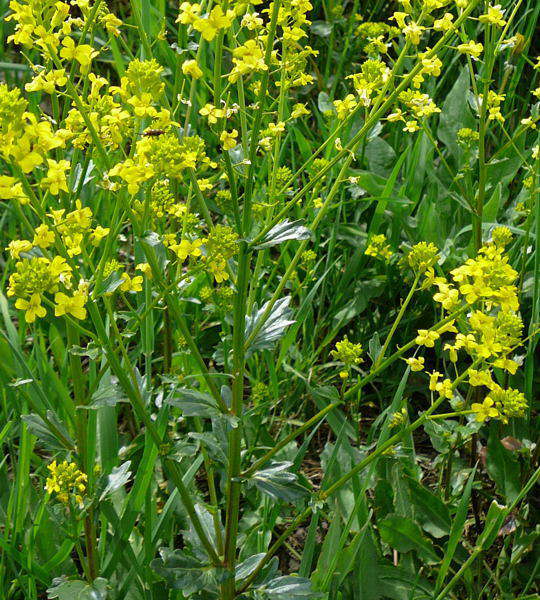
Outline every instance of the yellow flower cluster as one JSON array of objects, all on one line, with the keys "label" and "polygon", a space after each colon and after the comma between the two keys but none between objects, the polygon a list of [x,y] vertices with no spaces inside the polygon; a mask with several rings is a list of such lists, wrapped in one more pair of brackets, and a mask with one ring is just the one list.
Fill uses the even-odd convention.
[{"label": "yellow flower cluster", "polygon": [[362,356],[363,352],[363,348],[361,344],[354,344],[348,340],[347,336],[346,336],[335,344],[335,349],[330,352],[334,359],[340,362],[344,365],[345,369],[340,372],[340,376],[343,380],[347,378],[352,367],[361,364],[363,360]]},{"label": "yellow flower cluster", "polygon": [[74,462],[68,463],[66,460],[59,464],[55,460],[47,466],[50,474],[46,481],[45,490],[50,494],[55,494],[59,501],[67,505],[73,500],[77,505],[82,506],[88,478],[86,474],[81,471]]},{"label": "yellow flower cluster", "polygon": [[371,237],[367,246],[364,253],[368,256],[384,259],[387,263],[389,261],[393,254],[391,249],[384,234],[378,234]]},{"label": "yellow flower cluster", "polygon": [[[490,418],[498,418],[506,422],[508,418],[523,416],[526,406],[525,398],[521,392],[512,389],[504,390],[495,381],[492,369],[501,369],[514,375],[520,364],[511,356],[521,341],[523,323],[518,313],[519,305],[516,283],[519,274],[510,266],[504,247],[511,242],[511,234],[507,227],[498,227],[492,231],[492,239],[480,249],[476,257],[466,260],[464,264],[452,270],[450,279],[435,276],[432,265],[437,256],[436,248],[424,245],[420,251],[411,251],[409,265],[417,270],[417,262],[411,259],[416,255],[425,257],[420,263],[425,276],[425,286],[433,284],[438,290],[433,297],[443,310],[457,316],[446,320],[441,326],[417,331],[416,344],[432,349],[444,333],[454,334],[453,339],[444,340],[443,350],[447,352],[451,363],[457,365],[460,353],[469,357],[472,363],[467,372],[469,386],[486,388],[490,391],[482,403],[475,403],[470,407],[480,422]],[[430,390],[452,399],[453,384],[450,379],[439,380],[442,374],[435,372],[430,375]],[[424,357],[412,357],[406,359],[412,370],[421,371],[424,367]]]}]

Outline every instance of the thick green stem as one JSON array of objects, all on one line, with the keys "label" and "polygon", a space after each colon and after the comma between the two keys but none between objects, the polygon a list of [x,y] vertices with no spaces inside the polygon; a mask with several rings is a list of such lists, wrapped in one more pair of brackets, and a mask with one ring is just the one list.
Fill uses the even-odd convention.
[{"label": "thick green stem", "polygon": [[[253,125],[249,151],[249,164],[244,193],[244,202],[242,220],[242,233],[244,238],[239,245],[238,270],[234,311],[233,334],[233,374],[231,414],[241,418],[243,405],[245,360],[245,327],[246,305],[251,259],[251,253],[245,238],[249,233],[251,226],[251,206],[255,175],[255,163],[259,132],[265,107],[273,45],[277,27],[277,20],[281,4],[280,0],[275,0],[273,6],[266,44],[265,55],[265,63],[268,69],[263,73],[258,100],[258,106]],[[231,575],[222,586],[222,593],[224,600],[232,600],[235,596],[235,582],[234,577],[240,505],[241,483],[239,479],[241,468],[241,430],[239,426],[232,429],[229,436],[229,464],[226,488],[226,519],[224,549],[224,565]]]}]

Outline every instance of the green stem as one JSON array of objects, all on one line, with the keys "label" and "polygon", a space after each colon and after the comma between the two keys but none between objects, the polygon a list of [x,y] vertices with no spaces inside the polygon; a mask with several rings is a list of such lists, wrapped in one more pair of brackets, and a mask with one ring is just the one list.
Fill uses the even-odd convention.
[{"label": "green stem", "polygon": [[417,287],[420,277],[420,273],[418,273],[415,278],[412,286],[405,300],[402,305],[400,310],[395,320],[381,350],[379,354],[373,368],[376,369],[384,358],[385,353],[394,334],[405,313],[405,311],[411,300]]},{"label": "green stem", "polygon": [[[369,374],[354,385],[345,394],[345,398],[346,400],[353,396],[357,391],[376,378],[384,370],[403,355],[407,351],[416,345],[415,339],[413,339],[398,350],[380,364],[376,369],[372,369]],[[460,308],[428,329],[428,331],[436,330],[461,314],[470,308],[467,304]]]},{"label": "green stem", "polygon": [[[80,356],[69,353],[69,360],[73,385],[77,435],[77,447],[83,471],[88,475],[89,487],[92,488],[93,465],[89,463],[89,456],[87,440],[87,411],[76,407],[86,405],[86,400],[84,375]],[[93,513],[90,508],[84,519],[84,532],[86,543],[87,575],[91,583],[98,575],[96,534]],[[69,347],[77,346],[80,342],[78,332],[66,318],[66,326],[67,340]]]},{"label": "green stem", "polygon": [[[340,478],[335,483],[319,494],[318,499],[321,501],[325,501],[332,495],[345,485],[348,481],[363,470],[384,453],[399,442],[404,436],[409,435],[425,423],[433,412],[445,401],[445,397],[439,397],[420,417],[387,440]],[[256,569],[244,583],[239,591],[241,593],[248,589],[261,570],[284,542],[297,527],[301,523],[313,512],[313,507],[309,506],[299,515],[298,515],[269,549],[259,563]],[[453,382],[452,387],[454,390],[465,379],[470,369],[476,366],[477,362],[472,365],[466,370]]]},{"label": "green stem", "polygon": [[[259,132],[265,107],[273,45],[277,27],[277,20],[282,0],[275,0],[273,6],[266,44],[265,59],[267,70],[263,72],[258,99],[258,107],[253,124],[249,150],[249,165],[244,194],[244,202],[242,220],[242,232],[244,237],[239,246],[238,270],[233,325],[233,374],[231,413],[240,418],[242,413],[243,405],[245,361],[245,325],[246,305],[251,259],[251,253],[245,238],[249,233],[251,225],[251,205],[254,180],[255,161]],[[233,600],[235,596],[235,582],[234,578],[239,517],[241,484],[239,477],[241,469],[241,430],[239,426],[232,429],[229,436],[229,464],[226,488],[226,519],[224,549],[224,565],[231,575],[222,586],[223,600]]]},{"label": "green stem", "polygon": [[[491,546],[496,537],[494,534],[494,528],[499,526],[499,519],[495,519],[486,525],[480,537],[486,539],[490,540],[491,543],[485,545],[481,543],[472,553],[467,559],[449,582],[434,598],[434,600],[444,600],[448,595],[459,580],[476,559]],[[522,489],[516,498],[509,506],[504,509],[504,518],[511,513],[532,488],[540,477],[540,467],[533,474],[527,483]]]},{"label": "green stem", "polygon": [[240,475],[244,478],[248,478],[265,464],[277,453],[300,435],[309,429],[316,423],[321,420],[330,412],[343,403],[340,401],[330,404],[319,412],[300,427],[289,434],[279,442],[262,457],[256,461],[254,464]]}]

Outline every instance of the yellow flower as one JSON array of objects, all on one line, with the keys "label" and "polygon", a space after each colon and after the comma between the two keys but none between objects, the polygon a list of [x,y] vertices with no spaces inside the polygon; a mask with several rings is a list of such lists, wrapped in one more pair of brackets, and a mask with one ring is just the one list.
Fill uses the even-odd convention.
[{"label": "yellow flower", "polygon": [[30,82],[25,85],[25,90],[29,92],[36,91],[43,91],[49,94],[54,93],[57,87],[63,86],[67,82],[67,78],[65,74],[65,69],[58,70],[54,70],[47,73],[41,72]]},{"label": "yellow flower", "polygon": [[478,422],[484,422],[490,418],[495,418],[499,416],[499,411],[493,406],[494,402],[491,398],[487,398],[481,403],[473,403],[471,407],[475,414],[475,417]]},{"label": "yellow flower", "polygon": [[107,13],[106,15],[101,18],[101,22],[105,27],[108,32],[116,37],[120,35],[119,27],[123,24],[121,20],[115,15],[111,13]]},{"label": "yellow flower", "polygon": [[60,190],[67,192],[69,191],[67,185],[66,172],[70,167],[69,161],[65,160],[56,161],[52,159],[47,159],[48,167],[48,171],[46,177],[43,178],[40,183],[41,186],[48,189],[51,194],[58,195]]},{"label": "yellow flower", "polygon": [[51,474],[46,481],[45,490],[50,494],[56,493],[59,501],[67,505],[71,496],[79,505],[83,505],[83,495],[86,491],[87,475],[80,471],[75,463],[69,463],[65,461],[57,465],[56,460],[47,466]]},{"label": "yellow flower", "polygon": [[412,357],[405,359],[407,363],[410,367],[412,371],[422,371],[424,368],[424,364],[425,360],[424,357]]},{"label": "yellow flower", "polygon": [[408,132],[413,133],[419,130],[420,128],[417,121],[415,120],[408,120],[402,130],[405,132]]},{"label": "yellow flower", "polygon": [[17,181],[14,177],[0,175],[0,199],[6,200],[17,199],[22,204],[27,204],[29,200],[28,196],[23,192],[22,183]]},{"label": "yellow flower", "polygon": [[494,384],[491,374],[490,370],[477,370],[470,368],[469,371],[469,383],[472,387],[476,387],[485,386],[491,389]]},{"label": "yellow flower", "polygon": [[235,147],[237,143],[236,139],[238,135],[238,131],[234,128],[231,132],[223,131],[220,136],[220,141],[222,142],[222,146],[224,150],[229,150]]},{"label": "yellow flower", "polygon": [[152,276],[152,272],[151,267],[148,263],[144,262],[146,263],[140,263],[136,265],[136,270],[138,270],[142,272],[145,277],[151,278]]},{"label": "yellow flower", "polygon": [[334,100],[333,104],[335,108],[338,119],[341,120],[345,119],[354,109],[357,105],[357,102],[353,94],[349,94],[342,100]]},{"label": "yellow flower", "polygon": [[201,32],[203,38],[207,41],[212,41],[215,37],[220,29],[228,28],[231,24],[234,16],[234,11],[230,10],[225,14],[220,6],[215,6],[211,11],[206,18],[198,18],[193,22],[193,26],[197,31]]},{"label": "yellow flower", "polygon": [[70,37],[65,37],[62,41],[63,48],[60,51],[60,56],[68,60],[76,60],[84,68],[88,68],[93,58],[99,53],[93,49],[92,46],[83,44],[76,46],[74,40]]},{"label": "yellow flower", "polygon": [[507,371],[511,374],[515,374],[519,366],[519,363],[513,360],[506,358],[500,358],[493,361],[493,366],[503,369]]},{"label": "yellow flower", "polygon": [[34,245],[30,241],[26,240],[12,240],[9,244],[5,249],[10,252],[11,257],[17,259],[20,257],[20,253],[30,251]]},{"label": "yellow flower", "polygon": [[489,23],[495,25],[499,27],[503,27],[506,23],[503,17],[504,13],[501,9],[501,5],[497,5],[493,6],[490,4],[486,13],[479,16],[479,21],[483,23]]},{"label": "yellow flower", "polygon": [[46,224],[40,224],[35,230],[34,234],[33,245],[45,249],[49,247],[54,243],[55,237],[54,232],[50,230]]},{"label": "yellow flower", "polygon": [[143,276],[137,275],[139,276],[130,277],[127,273],[123,273],[121,279],[122,277],[123,282],[120,286],[119,289],[124,292],[138,292],[142,291]]},{"label": "yellow flower", "polygon": [[422,33],[426,28],[414,22],[411,23],[402,28],[402,32],[405,36],[407,40],[411,42],[414,46],[419,44]]},{"label": "yellow flower", "polygon": [[309,111],[304,103],[296,103],[293,107],[293,108],[291,112],[291,117],[292,119],[296,119],[303,115],[309,115],[311,111]]},{"label": "yellow flower", "polygon": [[199,114],[207,117],[209,124],[216,124],[217,120],[225,116],[225,110],[218,108],[208,102],[206,105],[199,110]]},{"label": "yellow flower", "polygon": [[69,314],[76,318],[81,320],[86,318],[86,309],[83,307],[86,301],[86,297],[81,291],[77,291],[70,297],[61,292],[55,293],[55,316],[60,316]]},{"label": "yellow flower", "polygon": [[434,347],[434,342],[440,338],[439,333],[435,331],[431,331],[423,329],[420,329],[416,338],[415,339],[415,343],[419,345],[423,345],[427,347]]},{"label": "yellow flower", "polygon": [[458,45],[457,49],[460,53],[470,55],[474,59],[478,59],[483,50],[483,46],[482,43],[476,43],[471,39],[469,42]]},{"label": "yellow flower", "polygon": [[264,60],[264,52],[254,39],[249,39],[245,44],[234,49],[232,61],[234,65],[233,69],[230,73],[228,79],[233,83],[237,81],[239,77],[248,73],[255,71],[264,71],[269,69]]},{"label": "yellow flower", "polygon": [[201,10],[201,5],[197,3],[183,2],[180,6],[180,12],[178,17],[176,21],[185,25],[190,25],[194,23],[198,18]]},{"label": "yellow flower", "polygon": [[430,391],[436,391],[436,386],[438,385],[438,381],[442,374],[436,371],[435,371],[430,374],[430,376],[429,387]]},{"label": "yellow flower", "polygon": [[46,314],[46,310],[41,304],[41,296],[37,293],[33,293],[29,300],[26,300],[22,298],[18,298],[15,304],[15,307],[25,311],[25,318],[28,323],[31,323],[35,321],[36,317],[43,318]]},{"label": "yellow flower", "polygon": [[194,79],[198,79],[202,76],[203,72],[198,65],[196,60],[186,60],[182,65],[182,71],[184,75],[189,75]]},{"label": "yellow flower", "polygon": [[93,246],[98,246],[102,239],[108,235],[110,231],[110,228],[105,228],[100,225],[95,227],[90,236],[91,242]]},{"label": "yellow flower", "polygon": [[201,251],[200,247],[204,240],[198,239],[192,241],[186,240],[188,239],[184,239],[178,244],[173,244],[168,247],[178,256],[178,257],[182,262],[189,256],[201,256]]},{"label": "yellow flower", "polygon": [[450,379],[444,379],[443,381],[436,384],[435,389],[439,394],[439,396],[449,399],[453,399],[453,390],[452,383]]},{"label": "yellow flower", "polygon": [[444,283],[437,283],[439,289],[438,293],[434,294],[433,299],[437,302],[441,303],[444,309],[450,311],[458,304],[459,300],[459,291],[451,286],[450,284]]},{"label": "yellow flower", "polygon": [[436,19],[433,24],[433,29],[437,31],[445,31],[449,30],[452,26],[453,16],[451,13],[445,13],[441,19]]}]

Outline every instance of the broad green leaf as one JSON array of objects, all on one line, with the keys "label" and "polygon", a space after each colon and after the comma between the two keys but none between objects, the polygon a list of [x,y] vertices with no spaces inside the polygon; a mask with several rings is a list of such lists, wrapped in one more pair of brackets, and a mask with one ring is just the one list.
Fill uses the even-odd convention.
[{"label": "broad green leaf", "polygon": [[[287,327],[295,322],[290,318],[292,315],[292,310],[289,306],[291,298],[288,296],[278,300],[274,305],[270,313],[250,344],[248,351],[251,353],[258,350],[269,349],[273,347],[274,343],[283,336]],[[258,325],[267,308],[268,303],[265,303],[259,310],[256,305],[251,315],[246,315],[245,336],[247,340]]]},{"label": "broad green leaf", "polygon": [[449,510],[445,503],[436,495],[415,480],[408,478],[411,500],[417,509],[416,514],[416,518],[424,529],[436,538],[440,538],[450,533],[451,519]]},{"label": "broad green leaf", "polygon": [[165,402],[170,405],[175,406],[181,409],[183,415],[187,417],[218,417],[221,413],[214,398],[208,394],[187,388],[177,388],[168,396]]},{"label": "broad green leaf", "polygon": [[66,443],[62,440],[66,440],[74,447],[74,443],[64,426],[51,411],[46,411],[47,423],[40,416],[33,414],[22,415],[21,418],[27,425],[31,433],[43,442],[43,444],[54,450],[66,450]]},{"label": "broad green leaf", "polygon": [[389,514],[379,524],[379,529],[382,540],[393,548],[404,553],[414,550],[427,559],[434,561],[439,560],[432,544],[422,534],[420,528],[413,520],[396,514]]},{"label": "broad green leaf", "polygon": [[78,407],[78,408],[91,409],[96,409],[104,407],[110,407],[114,406],[119,402],[125,401],[125,397],[120,387],[117,382],[116,378],[109,375],[103,377],[100,382],[96,391],[93,393],[89,404]]},{"label": "broad green leaf", "polygon": [[313,21],[310,27],[312,33],[318,36],[323,37],[329,37],[331,33],[333,28],[333,24],[325,21]]},{"label": "broad green leaf", "polygon": [[50,600],[54,599],[63,600],[105,600],[108,598],[107,581],[102,578],[95,579],[92,584],[79,580],[69,581],[63,578],[53,579],[53,586],[47,590],[47,596]]},{"label": "broad green leaf", "polygon": [[455,515],[453,519],[449,539],[444,552],[444,556],[437,577],[436,586],[437,590],[440,590],[448,572],[453,558],[464,531],[469,505],[470,497],[476,471],[476,466],[472,471],[465,486]]},{"label": "broad green leaf", "polygon": [[277,500],[292,503],[309,494],[308,490],[298,483],[298,479],[297,475],[287,470],[293,463],[287,461],[285,462],[272,462],[266,469],[255,472],[251,478],[257,488],[262,492]]},{"label": "broad green leaf", "polygon": [[493,500],[486,516],[484,528],[477,540],[476,544],[486,550],[489,549],[495,540],[504,521],[508,513],[506,506],[502,506]]},{"label": "broad green leaf", "polygon": [[242,562],[236,565],[235,574],[235,580],[239,582],[247,578],[257,567],[261,561],[265,556],[265,552],[253,555]]},{"label": "broad green leaf", "polygon": [[334,113],[335,109],[333,104],[330,99],[330,98],[326,92],[320,92],[318,96],[317,104],[320,112],[324,114],[329,113]]},{"label": "broad green leaf", "polygon": [[439,124],[437,132],[438,138],[448,147],[455,159],[460,155],[460,149],[457,140],[457,133],[459,129],[467,127],[475,127],[475,122],[468,106],[467,95],[470,85],[470,76],[468,68],[464,66],[461,72],[447,96],[443,104],[439,118]]},{"label": "broad green leaf", "polygon": [[519,464],[511,452],[506,449],[501,443],[497,427],[491,426],[487,447],[486,464],[487,470],[490,476],[496,484],[498,489],[505,499],[506,503],[511,503],[517,496],[521,490]]},{"label": "broad green leaf", "polygon": [[293,576],[282,576],[272,580],[268,583],[255,589],[255,597],[261,600],[291,600],[297,598],[304,598],[313,599],[321,597],[321,594],[316,593],[312,588],[311,582],[309,579]]},{"label": "broad green leaf", "polygon": [[258,250],[281,244],[283,242],[289,240],[305,240],[310,238],[311,233],[309,229],[303,225],[301,220],[293,221],[292,222],[287,219],[273,227],[265,236],[260,243],[254,248]]},{"label": "broad green leaf", "polygon": [[183,550],[174,550],[164,547],[159,550],[160,558],[154,559],[151,563],[151,568],[166,581],[169,587],[176,590],[180,590],[187,596],[203,590],[212,582],[212,567],[210,563],[205,563]]},{"label": "broad green leaf", "polygon": [[108,496],[125,485],[131,476],[131,471],[128,470],[132,462],[127,461],[118,467],[114,467],[109,475],[105,476],[103,483],[104,488],[100,496],[100,501],[104,500]]}]

